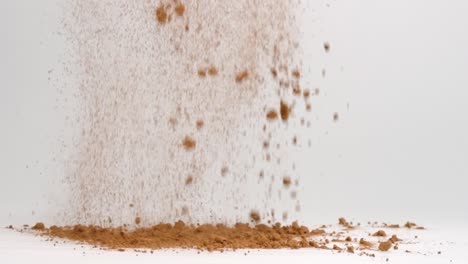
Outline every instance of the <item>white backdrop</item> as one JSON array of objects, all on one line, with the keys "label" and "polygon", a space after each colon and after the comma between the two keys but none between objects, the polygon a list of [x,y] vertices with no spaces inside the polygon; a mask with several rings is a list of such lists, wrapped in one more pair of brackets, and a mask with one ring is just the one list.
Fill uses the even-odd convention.
[{"label": "white backdrop", "polygon": [[[462,222],[468,220],[468,195],[466,190],[468,171],[468,72],[468,5],[467,1],[417,0],[364,0],[330,1],[304,1],[308,8],[303,22],[305,55],[304,64],[310,71],[310,78],[322,92],[314,104],[315,126],[311,149],[301,154],[298,166],[307,166],[308,175],[302,175],[302,222],[313,224],[333,222],[340,216],[366,220],[404,221],[409,219],[427,224],[438,222]],[[60,81],[47,79],[51,76],[50,71],[58,71],[62,68],[57,63],[63,51],[63,41],[56,31],[58,27],[60,0],[31,1],[0,1],[0,225],[31,223],[38,220],[50,222],[54,206],[63,199],[55,181],[61,176],[60,156],[59,147],[58,137],[70,133],[62,128],[67,112],[57,101]],[[331,43],[331,53],[325,54],[321,46],[325,40]],[[340,122],[332,122],[333,112],[340,112]],[[322,68],[327,68],[326,79],[320,77]]]}]

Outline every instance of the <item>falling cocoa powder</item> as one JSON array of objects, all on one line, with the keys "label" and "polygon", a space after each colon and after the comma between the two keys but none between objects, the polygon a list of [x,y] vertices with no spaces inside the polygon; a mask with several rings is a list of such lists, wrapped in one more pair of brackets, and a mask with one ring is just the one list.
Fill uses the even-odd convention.
[{"label": "falling cocoa powder", "polygon": [[275,78],[278,76],[278,73],[276,69],[272,68],[271,71],[272,76]]},{"label": "falling cocoa powder", "polygon": [[185,181],[185,185],[189,185],[193,183],[193,178],[194,177],[191,176],[187,177]]},{"label": "falling cocoa powder", "polygon": [[208,68],[208,74],[211,76],[216,76],[218,73],[218,69],[216,67],[212,66]]},{"label": "falling cocoa powder", "polygon": [[[77,138],[68,167],[73,207],[63,220],[73,226],[49,228],[46,234],[118,249],[141,247],[161,248],[170,247],[189,247],[211,249],[254,247],[261,248],[310,247],[311,243],[300,236],[323,235],[325,231],[305,232],[306,227],[292,226],[233,225],[239,222],[272,223],[283,220],[282,224],[291,222],[301,208],[298,181],[293,187],[291,177],[280,178],[275,170],[299,178],[301,173],[295,171],[294,161],[287,154],[290,148],[299,149],[297,131],[292,131],[296,117],[311,121],[299,111],[291,114],[297,105],[310,108],[310,91],[302,88],[310,84],[302,67],[299,19],[296,2],[271,0],[259,1],[195,1],[165,0],[132,4],[116,2],[110,4],[91,0],[68,0],[70,4],[65,30],[76,53],[72,65],[78,81],[82,137]],[[289,121],[291,125],[264,121],[266,111],[267,120]],[[144,226],[165,221],[172,222],[168,225]],[[112,228],[72,224],[103,224]],[[320,242],[312,242],[318,248],[330,248]],[[252,192],[252,178],[259,183]],[[188,224],[181,222],[170,225],[181,218]],[[283,191],[282,197],[277,198],[277,191]],[[250,207],[257,209],[249,214]],[[265,160],[269,162],[267,166],[261,163]],[[221,222],[231,226],[216,225]],[[253,192],[258,199],[251,199]],[[194,223],[211,224],[198,226]]]},{"label": "falling cocoa powder", "polygon": [[283,184],[285,187],[289,187],[291,185],[292,181],[290,177],[287,176],[283,178]]},{"label": "falling cocoa powder", "polygon": [[141,222],[141,218],[137,216],[135,219],[135,221],[134,221],[136,225],[139,225]]},{"label": "falling cocoa powder", "polygon": [[203,128],[204,124],[204,121],[202,120],[197,120],[196,125],[197,129],[199,129],[199,130]]},{"label": "falling cocoa powder", "polygon": [[235,76],[235,81],[238,83],[240,83],[247,79],[249,75],[249,73],[246,69],[245,71],[243,71],[239,73]]},{"label": "falling cocoa powder", "polygon": [[333,121],[336,122],[339,120],[339,116],[338,113],[334,113],[333,116]]},{"label": "falling cocoa powder", "polygon": [[199,69],[197,73],[198,73],[198,76],[202,78],[206,77],[206,70],[202,69]]},{"label": "falling cocoa powder", "polygon": [[276,110],[269,110],[266,115],[267,119],[270,120],[274,120],[278,118],[278,114],[277,114]]},{"label": "falling cocoa powder", "polygon": [[186,136],[183,141],[182,143],[184,148],[187,150],[193,150],[196,146],[196,141],[192,138],[188,136]]},{"label": "falling cocoa powder", "polygon": [[298,79],[302,76],[301,75],[299,71],[300,70],[295,70],[292,72],[292,76]]},{"label": "falling cocoa powder", "polygon": [[164,6],[162,5],[156,9],[155,13],[157,21],[161,24],[166,24],[168,19],[168,15],[166,11]]},{"label": "falling cocoa powder", "polygon": [[258,212],[256,211],[251,211],[250,215],[250,219],[253,221],[257,223],[260,222],[261,218]]},{"label": "falling cocoa powder", "polygon": [[281,118],[283,121],[287,121],[289,117],[291,109],[290,108],[285,102],[281,101],[280,104],[280,112]]},{"label": "falling cocoa powder", "polygon": [[177,15],[179,16],[183,16],[185,12],[185,5],[181,4],[178,4],[175,8],[174,10]]},{"label": "falling cocoa powder", "polygon": [[330,44],[327,42],[326,42],[322,45],[324,46],[324,50],[327,52],[331,51],[330,50]]}]

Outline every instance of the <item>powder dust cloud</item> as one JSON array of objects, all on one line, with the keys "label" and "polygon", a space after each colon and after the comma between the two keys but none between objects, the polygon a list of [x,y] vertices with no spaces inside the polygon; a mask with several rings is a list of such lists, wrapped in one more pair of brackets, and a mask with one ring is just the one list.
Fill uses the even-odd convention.
[{"label": "powder dust cloud", "polygon": [[115,227],[124,225],[143,226],[180,221],[189,224],[221,223],[231,225],[238,223],[291,223],[300,217],[300,178],[302,174],[289,154],[311,146],[309,139],[297,136],[297,130],[310,128],[311,102],[318,93],[304,79],[300,30],[301,2],[292,0],[190,1],[175,0],[145,1],[116,1],[68,0],[64,6],[64,29],[71,52],[66,62],[70,77],[76,80],[77,117],[68,123],[79,130],[73,145],[68,147],[72,155],[66,162],[66,188],[70,190],[70,202],[62,216],[64,223]]}]

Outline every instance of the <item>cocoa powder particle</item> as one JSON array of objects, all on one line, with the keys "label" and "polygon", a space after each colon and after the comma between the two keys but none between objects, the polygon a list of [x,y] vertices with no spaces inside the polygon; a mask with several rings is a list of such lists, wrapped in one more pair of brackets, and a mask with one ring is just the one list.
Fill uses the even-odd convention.
[{"label": "cocoa powder particle", "polygon": [[199,69],[198,72],[197,71],[199,77],[202,78],[206,77],[206,70],[202,69]]},{"label": "cocoa powder particle", "polygon": [[249,73],[246,69],[245,71],[243,71],[239,73],[235,76],[235,81],[238,83],[240,83],[247,79],[249,75]]},{"label": "cocoa powder particle", "polygon": [[283,178],[283,184],[285,187],[289,187],[291,185],[292,181],[290,177],[288,176],[287,176]]},{"label": "cocoa powder particle", "polygon": [[338,250],[339,251],[344,250],[335,244],[333,246],[333,250]]},{"label": "cocoa powder particle", "polygon": [[191,176],[187,177],[185,181],[185,185],[189,185],[193,183],[193,178],[194,177]]},{"label": "cocoa powder particle", "polygon": [[276,110],[269,110],[266,115],[266,118],[269,120],[274,120],[278,118],[278,112],[277,114]]},{"label": "cocoa powder particle", "polygon": [[250,219],[253,221],[257,223],[260,222],[261,218],[258,212],[256,211],[251,211],[250,215]]},{"label": "cocoa powder particle", "polygon": [[289,117],[291,109],[290,108],[285,102],[281,101],[280,104],[280,112],[281,118],[283,121],[287,121]]},{"label": "cocoa powder particle", "polygon": [[392,236],[389,240],[390,242],[395,243],[401,241],[403,241],[396,236],[397,235],[392,235]]},{"label": "cocoa powder particle", "polygon": [[204,121],[202,120],[197,120],[196,123],[196,128],[200,130],[202,127],[203,129],[204,123]]},{"label": "cocoa powder particle", "polygon": [[192,138],[188,136],[186,136],[183,141],[182,143],[184,148],[187,150],[193,150],[196,146],[196,141]]},{"label": "cocoa powder particle", "polygon": [[359,242],[360,245],[366,248],[369,248],[373,246],[373,244],[371,242],[367,241],[363,238],[361,238]]},{"label": "cocoa powder particle", "polygon": [[295,70],[292,72],[292,76],[298,79],[302,76],[301,75],[299,71],[300,70]]},{"label": "cocoa powder particle", "polygon": [[221,168],[221,174],[224,178],[226,176],[229,171],[228,167],[224,166]]},{"label": "cocoa powder particle", "polygon": [[407,221],[409,222],[406,222],[404,226],[407,228],[409,228],[409,229],[417,226],[418,225],[414,223]]},{"label": "cocoa powder particle", "polygon": [[208,68],[208,74],[211,76],[216,76],[218,73],[218,69],[216,67],[212,66]]},{"label": "cocoa powder particle", "polygon": [[275,78],[278,76],[278,73],[276,69],[272,68],[271,71],[272,76]]},{"label": "cocoa powder particle", "polygon": [[166,11],[164,6],[162,5],[156,9],[156,13],[155,11],[157,21],[161,24],[166,24],[168,20],[168,15]]},{"label": "cocoa powder particle", "polygon": [[43,223],[39,222],[35,224],[31,229],[36,230],[43,230],[45,229],[45,225]]},{"label": "cocoa powder particle", "polygon": [[343,226],[349,228],[353,227],[351,225],[345,218],[342,217],[338,219],[338,223]]},{"label": "cocoa powder particle", "polygon": [[339,120],[339,116],[338,113],[334,113],[333,116],[333,121],[336,122]]},{"label": "cocoa powder particle", "polygon": [[302,91],[301,90],[299,86],[297,86],[293,88],[293,94],[297,96],[300,96]]},{"label": "cocoa powder particle", "polygon": [[380,251],[387,251],[392,247],[392,243],[389,241],[384,241],[386,242],[382,242],[378,245],[380,246],[378,247]]},{"label": "cocoa powder particle", "polygon": [[377,232],[372,235],[374,236],[383,237],[387,236],[386,232],[382,230],[381,230],[377,231]]},{"label": "cocoa powder particle", "polygon": [[135,221],[134,221],[136,225],[139,225],[141,222],[141,218],[137,216],[135,219]]},{"label": "cocoa powder particle", "polygon": [[179,16],[183,16],[185,12],[185,5],[181,4],[178,4],[175,8],[174,10],[177,15]]},{"label": "cocoa powder particle", "polygon": [[327,42],[325,42],[324,45],[324,50],[328,53],[330,50],[330,44]]}]

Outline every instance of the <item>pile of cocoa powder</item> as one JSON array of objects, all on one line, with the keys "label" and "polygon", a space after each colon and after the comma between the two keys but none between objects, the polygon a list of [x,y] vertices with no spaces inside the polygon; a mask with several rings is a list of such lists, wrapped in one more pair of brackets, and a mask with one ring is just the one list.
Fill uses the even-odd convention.
[{"label": "pile of cocoa powder", "polygon": [[[62,227],[52,226],[48,228],[42,223],[38,223],[30,228],[40,234],[54,240],[63,239],[80,242],[104,249],[124,251],[128,249],[146,252],[153,250],[171,248],[194,249],[212,251],[220,251],[242,249],[270,249],[287,248],[291,249],[306,248],[313,248],[323,250],[331,250],[374,257],[376,251],[398,250],[407,243],[395,234],[390,235],[386,233],[395,231],[395,225],[378,225],[377,223],[364,226],[359,223],[354,225],[343,218],[339,219],[338,224],[334,228],[330,225],[323,225],[314,229],[310,229],[295,222],[288,226],[283,226],[279,223],[266,225],[262,224],[255,224],[256,217],[252,216],[251,224],[237,224],[231,227],[221,224],[192,225],[179,221],[173,224],[162,224],[146,227],[131,228],[127,226],[112,228],[107,228],[96,226],[75,225]],[[372,229],[378,230],[373,233],[368,233],[367,237],[362,236],[363,232]],[[423,229],[415,224],[407,228],[418,230]],[[139,225],[139,219],[135,218],[135,223]]]}]

